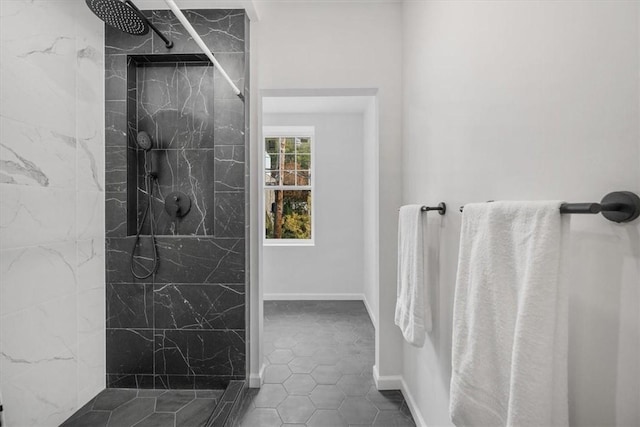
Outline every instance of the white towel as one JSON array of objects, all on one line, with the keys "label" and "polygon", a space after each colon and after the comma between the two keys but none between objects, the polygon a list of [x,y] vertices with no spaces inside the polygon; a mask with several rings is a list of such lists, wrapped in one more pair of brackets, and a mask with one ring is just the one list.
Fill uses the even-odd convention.
[{"label": "white towel", "polygon": [[431,314],[430,305],[425,301],[424,280],[424,267],[423,234],[421,205],[408,205],[401,207],[399,215],[398,234],[398,264],[397,297],[395,313],[395,324],[399,326],[405,339],[414,346],[421,347],[424,343],[426,331],[431,331]]},{"label": "white towel", "polygon": [[559,213],[560,202],[501,202],[465,205],[464,209],[454,306],[450,412],[452,421],[458,426],[568,426],[567,369],[568,321],[567,291],[561,268],[569,217]]}]

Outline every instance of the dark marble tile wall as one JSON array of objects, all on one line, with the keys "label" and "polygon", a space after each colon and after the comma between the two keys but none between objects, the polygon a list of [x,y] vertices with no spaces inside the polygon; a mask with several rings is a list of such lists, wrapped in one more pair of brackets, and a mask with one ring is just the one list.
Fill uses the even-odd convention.
[{"label": "dark marble tile wall", "polygon": [[[144,11],[147,16],[174,41],[175,47],[169,51],[154,33],[137,38],[106,27],[105,89],[106,99],[106,120],[107,380],[108,387],[157,388],[218,388],[246,376],[247,266],[248,203],[246,149],[248,143],[247,108],[230,89],[218,71],[206,59],[170,11]],[[231,78],[248,94],[248,22],[242,10],[193,10],[185,13]],[[157,166],[158,186],[155,190],[154,205],[159,263],[155,277],[144,280],[135,279],[130,272],[130,256],[145,200],[143,174],[143,152],[136,148],[135,135],[143,130],[151,134],[155,147],[149,155]],[[164,212],[163,199],[170,192],[180,190],[192,198],[191,213],[174,224]],[[152,251],[151,238],[142,236],[134,262],[148,265]],[[150,230],[146,222],[141,226],[144,234]]]}]

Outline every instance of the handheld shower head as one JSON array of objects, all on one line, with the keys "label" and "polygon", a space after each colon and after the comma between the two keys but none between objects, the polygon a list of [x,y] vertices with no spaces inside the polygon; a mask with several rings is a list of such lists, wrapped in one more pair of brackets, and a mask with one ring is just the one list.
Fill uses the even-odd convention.
[{"label": "handheld shower head", "polygon": [[138,133],[136,141],[139,147],[145,151],[150,151],[153,145],[151,138],[146,132],[142,131],[138,132]]}]

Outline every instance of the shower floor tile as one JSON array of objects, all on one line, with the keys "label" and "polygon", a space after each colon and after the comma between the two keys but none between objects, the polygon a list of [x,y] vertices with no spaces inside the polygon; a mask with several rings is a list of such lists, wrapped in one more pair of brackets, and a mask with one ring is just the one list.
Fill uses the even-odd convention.
[{"label": "shower floor tile", "polygon": [[264,301],[264,341],[265,365],[264,384],[261,389],[249,389],[239,416],[241,427],[320,426],[326,427],[353,426],[416,426],[401,391],[378,391],[374,385],[372,373],[375,348],[374,343],[375,331],[362,301]]},{"label": "shower floor tile", "polygon": [[105,389],[61,425],[65,427],[141,427],[146,426],[169,427],[197,427],[204,426],[215,409],[225,390],[199,390],[195,391],[175,390],[165,390]]}]

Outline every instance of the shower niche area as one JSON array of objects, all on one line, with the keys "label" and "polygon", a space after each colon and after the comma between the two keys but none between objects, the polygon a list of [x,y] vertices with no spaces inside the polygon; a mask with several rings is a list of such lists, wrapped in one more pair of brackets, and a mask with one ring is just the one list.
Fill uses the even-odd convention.
[{"label": "shower niche area", "polygon": [[157,35],[132,36],[106,26],[105,66],[106,130],[106,242],[107,258],[106,333],[107,388],[224,389],[232,380],[244,380],[246,376],[247,248],[247,167],[245,156],[248,139],[248,21],[243,10],[185,10],[186,16],[234,82],[245,94],[244,102],[234,93],[170,11],[143,11],[147,18],[175,44],[170,50]]}]

